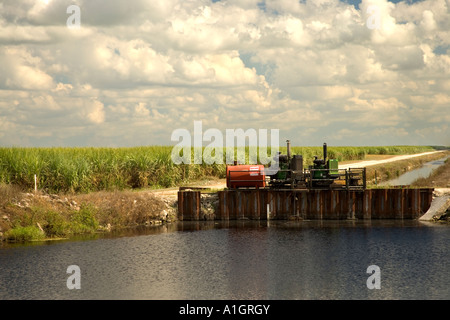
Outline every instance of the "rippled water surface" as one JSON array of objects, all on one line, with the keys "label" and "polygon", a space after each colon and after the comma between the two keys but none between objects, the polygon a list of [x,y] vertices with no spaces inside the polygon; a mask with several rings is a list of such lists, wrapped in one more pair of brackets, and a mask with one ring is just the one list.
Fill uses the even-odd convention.
[{"label": "rippled water surface", "polygon": [[[354,221],[252,222],[221,222],[180,223],[141,230],[129,234],[76,240],[0,246],[0,299],[287,299],[450,299],[450,250],[450,226],[412,221],[378,221],[360,222]],[[369,276],[366,269],[371,265],[378,265],[381,271],[381,289],[368,290],[366,283]],[[79,265],[81,289],[68,290],[67,285],[67,269],[69,265]]]}]

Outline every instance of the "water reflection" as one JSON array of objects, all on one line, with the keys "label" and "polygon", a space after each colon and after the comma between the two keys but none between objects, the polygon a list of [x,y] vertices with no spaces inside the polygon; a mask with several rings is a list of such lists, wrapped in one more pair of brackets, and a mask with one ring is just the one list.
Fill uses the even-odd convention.
[{"label": "water reflection", "polygon": [[[410,220],[372,220],[368,221],[340,220],[334,221],[219,221],[183,222],[98,235],[96,239],[74,239],[37,245],[15,245],[0,248],[0,299],[287,299],[450,299],[450,281],[447,277],[450,259],[449,249],[450,229],[447,225],[439,225]],[[370,290],[366,288],[367,266],[377,264],[382,272],[382,290]],[[66,268],[73,264],[78,265],[82,271],[81,290],[68,290]]]}]

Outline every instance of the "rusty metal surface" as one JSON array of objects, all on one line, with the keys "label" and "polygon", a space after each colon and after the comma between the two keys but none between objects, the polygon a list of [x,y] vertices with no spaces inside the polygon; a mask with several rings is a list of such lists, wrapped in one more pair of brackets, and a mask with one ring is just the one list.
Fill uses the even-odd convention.
[{"label": "rusty metal surface", "polygon": [[[275,190],[265,189],[227,190],[218,192],[219,203],[215,213],[215,220],[237,220],[242,219],[263,220],[267,219],[278,220],[297,219],[320,220],[365,219],[416,219],[426,212],[431,205],[433,189],[410,189],[395,188],[391,189],[369,189],[362,191],[332,190]],[[178,214],[179,220],[198,220],[201,216],[200,191],[179,191],[178,196]]]},{"label": "rusty metal surface", "polygon": [[178,220],[182,221],[186,220],[187,221],[191,220],[195,221],[199,220],[200,214],[200,210],[201,206],[200,199],[201,191],[178,191]]}]

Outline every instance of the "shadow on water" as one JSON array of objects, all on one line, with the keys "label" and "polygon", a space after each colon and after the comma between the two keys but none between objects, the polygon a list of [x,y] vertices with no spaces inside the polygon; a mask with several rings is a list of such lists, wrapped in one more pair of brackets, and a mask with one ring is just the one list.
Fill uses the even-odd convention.
[{"label": "shadow on water", "polygon": [[398,228],[407,227],[437,227],[442,225],[436,223],[416,220],[352,220],[250,220],[210,221],[181,221],[154,226],[140,226],[120,229],[109,232],[101,232],[90,234],[82,234],[73,236],[69,238],[48,239],[35,241],[23,242],[0,242],[0,249],[27,246],[31,246],[50,245],[59,243],[79,241],[90,241],[102,239],[112,239],[128,237],[134,237],[165,234],[176,232],[188,232],[227,229],[234,229],[242,231],[251,230],[275,229],[298,230],[306,229],[355,228],[390,228],[394,227]]},{"label": "shadow on water", "polygon": [[90,234],[82,234],[73,236],[69,238],[48,239],[35,241],[21,242],[0,242],[0,249],[28,246],[35,246],[50,245],[59,243],[79,241],[90,241],[102,239],[109,239],[155,235],[177,232],[188,232],[212,230],[225,229],[235,229],[243,231],[248,230],[268,229],[270,228],[296,230],[316,228],[361,228],[384,227],[409,227],[432,226],[439,226],[435,223],[431,223],[415,220],[312,220],[300,220],[295,221],[279,220],[233,220],[229,221],[181,221],[155,226],[140,226],[120,229],[109,232],[101,232]]}]

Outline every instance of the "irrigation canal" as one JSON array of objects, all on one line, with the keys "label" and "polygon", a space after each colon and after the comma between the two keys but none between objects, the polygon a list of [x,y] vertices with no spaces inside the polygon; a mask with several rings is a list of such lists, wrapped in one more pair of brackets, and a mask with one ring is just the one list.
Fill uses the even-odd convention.
[{"label": "irrigation canal", "polygon": [[[167,299],[279,299],[283,300],[306,299],[450,299],[450,279],[447,274],[450,267],[450,226],[415,220],[317,220],[313,221],[251,220],[245,221],[188,221],[130,231],[126,234],[106,235],[61,241],[40,242],[29,244],[12,244],[0,246],[0,299]],[[366,271],[371,264],[380,267],[381,289],[369,289],[366,283],[370,275]],[[80,268],[80,289],[69,289],[67,285],[70,275],[66,271],[71,264]]]},{"label": "irrigation canal", "polygon": [[380,182],[380,186],[386,186],[384,187],[395,186],[410,185],[415,181],[420,178],[426,178],[430,176],[433,171],[443,165],[448,157],[428,162],[418,169],[412,170],[403,174],[397,178],[381,183]]}]

